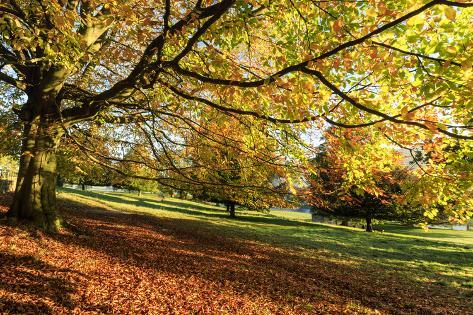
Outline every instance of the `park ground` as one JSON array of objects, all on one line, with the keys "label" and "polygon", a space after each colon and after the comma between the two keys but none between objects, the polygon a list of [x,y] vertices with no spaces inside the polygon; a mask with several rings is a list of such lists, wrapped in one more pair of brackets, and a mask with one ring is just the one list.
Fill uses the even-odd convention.
[{"label": "park ground", "polygon": [[[230,219],[224,209],[212,205],[170,198],[163,199],[149,194],[143,195],[89,192],[67,190],[59,192],[59,204],[67,222],[64,232],[53,236],[38,232],[25,225],[9,226],[4,218],[0,222],[0,313],[60,314],[107,313],[151,314],[312,314],[473,314],[473,231],[428,231],[389,225],[384,233],[367,233],[357,229],[312,223],[306,214],[282,212],[260,213],[239,211],[237,219]],[[11,196],[0,194],[0,212],[5,214]]]}]

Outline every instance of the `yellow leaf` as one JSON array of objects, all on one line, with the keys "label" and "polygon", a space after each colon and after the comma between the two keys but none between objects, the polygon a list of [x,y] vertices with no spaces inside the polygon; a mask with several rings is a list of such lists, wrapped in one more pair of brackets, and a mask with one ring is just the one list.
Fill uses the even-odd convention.
[{"label": "yellow leaf", "polygon": [[401,115],[405,120],[406,118],[406,117],[408,114],[408,108],[409,107],[405,106],[401,109]]},{"label": "yellow leaf", "polygon": [[372,7],[366,11],[366,15],[370,17],[375,17],[377,16],[376,9]]},{"label": "yellow leaf", "polygon": [[455,9],[449,6],[446,6],[444,10],[444,13],[447,18],[452,21],[455,21],[456,16],[456,12]]},{"label": "yellow leaf", "polygon": [[457,50],[455,46],[448,46],[446,49],[446,51],[452,54],[454,54],[458,51]]},{"label": "yellow leaf", "polygon": [[409,19],[406,24],[408,25],[406,26],[413,26],[421,24],[424,24],[424,18],[422,14],[419,14]]}]

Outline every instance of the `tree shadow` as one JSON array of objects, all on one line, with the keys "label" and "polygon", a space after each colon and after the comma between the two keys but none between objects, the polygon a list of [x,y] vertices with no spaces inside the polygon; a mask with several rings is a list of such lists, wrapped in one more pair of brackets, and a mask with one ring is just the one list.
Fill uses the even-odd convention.
[{"label": "tree shadow", "polygon": [[134,201],[128,199],[130,198],[136,199],[129,195],[124,198],[116,195],[112,193],[105,193],[90,191],[86,191],[78,190],[67,188],[61,188],[60,192],[61,191],[89,198],[97,199],[105,201],[124,204],[141,207],[147,207],[151,206],[142,200],[136,200]]},{"label": "tree shadow", "polygon": [[[300,239],[301,246],[307,247],[307,243],[312,243],[314,248],[325,248],[333,251],[347,253],[361,259],[370,260],[378,258],[387,261],[392,260],[392,265],[396,267],[397,262],[401,259],[405,261],[416,261],[421,260],[434,263],[449,264],[453,262],[458,266],[470,266],[473,261],[473,254],[465,252],[466,246],[438,240],[421,239],[391,235],[387,233],[366,233],[361,231],[308,222],[295,221],[268,214],[251,215],[246,212],[242,215],[232,218],[223,210],[217,210],[200,206],[211,213],[195,210],[194,206],[183,202],[165,201],[161,202],[150,198],[143,198],[129,195],[123,196],[111,196],[107,194],[86,191],[86,192],[72,190],[72,192],[86,197],[134,205],[151,209],[170,211],[191,216],[224,219],[228,222],[234,222],[234,226],[228,228],[237,232],[246,227],[237,226],[239,222],[250,223],[260,225],[262,229],[267,229],[274,225],[287,227],[283,233],[292,239]],[[465,277],[450,276],[449,280],[462,282],[472,280]],[[240,233],[242,238],[246,237],[244,233]],[[133,198],[137,202],[126,199]],[[298,237],[302,233],[305,237]],[[143,212],[141,213],[148,215],[150,213]]]},{"label": "tree shadow", "polygon": [[[214,283],[229,285],[240,294],[251,296],[262,296],[266,299],[278,304],[295,307],[294,300],[297,296],[298,303],[334,303],[342,305],[354,300],[367,307],[374,308],[388,312],[412,312],[417,310],[416,305],[427,299],[433,302],[431,307],[443,310],[450,307],[465,308],[455,296],[460,291],[425,283],[420,285],[417,281],[399,277],[385,277],[386,270],[367,268],[341,261],[337,262],[323,257],[304,257],[294,250],[284,249],[274,244],[255,244],[254,240],[244,238],[242,233],[238,233],[233,236],[216,232],[216,225],[210,222],[181,219],[161,218],[143,213],[132,213],[85,211],[87,222],[81,213],[68,212],[68,217],[87,238],[64,235],[58,236],[58,240],[66,244],[86,247],[136,266],[150,268],[158,272],[173,274],[177,279],[186,279],[196,277]],[[91,208],[79,203],[81,210]],[[344,250],[349,246],[341,246],[336,250]]]},{"label": "tree shadow", "polygon": [[[293,221],[267,214],[265,215],[250,215],[247,210],[242,214],[236,216],[236,218],[231,218],[224,209],[217,209],[196,204],[195,202],[190,203],[164,199],[160,200],[138,196],[128,195],[121,196],[108,193],[101,193],[89,191],[84,191],[69,189],[62,189],[65,191],[87,198],[91,198],[106,201],[125,204],[152,209],[169,211],[183,214],[193,216],[213,218],[219,218],[252,223],[268,225],[269,224],[273,225],[292,226],[296,227],[299,226],[313,227],[313,223]],[[134,199],[132,201],[128,199]]]},{"label": "tree shadow", "polygon": [[[214,285],[213,289],[229,289],[237,293],[235,297],[246,296],[264,304],[268,301],[280,307],[279,312],[311,313],[301,308],[310,304],[319,307],[330,305],[340,312],[354,301],[363,306],[391,313],[444,313],[448,312],[467,313],[473,309],[463,300],[471,291],[428,283],[396,274],[396,262],[389,262],[390,259],[404,259],[408,262],[422,259],[433,263],[442,255],[435,247],[439,243],[426,240],[396,238],[388,235],[364,233],[308,223],[301,226],[294,225],[298,221],[290,221],[287,225],[282,218],[275,221],[282,224],[271,227],[270,217],[247,222],[264,224],[241,225],[239,220],[226,220],[223,230],[218,220],[207,221],[178,218],[162,218],[143,212],[109,211],[107,206],[92,207],[80,202],[60,201],[59,206],[65,210],[65,216],[75,234],[69,233],[50,237],[66,245],[76,246],[99,253],[119,262],[142,269],[146,272],[168,274],[181,288],[192,286],[187,280],[197,278]],[[18,301],[17,306],[10,297],[4,297],[0,302],[17,310],[27,307],[28,303]],[[28,308],[34,313],[51,313],[41,300]],[[385,250],[394,243],[405,252],[400,255]],[[45,274],[37,283],[55,284],[55,280]],[[301,248],[314,249],[316,253],[307,257],[300,253]],[[334,258],[337,253],[349,253],[354,259]],[[307,237],[297,243],[299,233],[307,233],[313,244],[307,242]],[[73,306],[59,299],[54,301],[68,309]],[[455,255],[455,247],[448,243],[449,251],[448,256]],[[104,301],[102,308],[104,312],[114,309]],[[462,265],[472,261],[471,256],[457,263]],[[19,269],[14,275],[28,279]],[[379,256],[377,262],[369,263],[375,255]],[[66,287],[60,290],[67,292],[69,284],[66,279]],[[63,278],[59,269],[55,278]],[[78,306],[82,309],[87,306],[85,301]],[[279,234],[274,242],[271,233]],[[32,291],[37,292],[40,286],[33,286]],[[425,301],[429,301],[429,306],[424,310]],[[6,273],[12,264],[6,263]],[[368,238],[371,249],[366,247]],[[291,241],[285,244],[285,236]],[[449,259],[442,259],[442,263],[447,263]],[[167,290],[158,286],[155,290]],[[327,248],[331,253],[325,257]],[[120,197],[113,202],[122,202]],[[200,292],[200,287],[192,289]],[[50,295],[49,290],[43,296]],[[362,259],[362,266],[357,259]],[[414,250],[422,254],[414,254]],[[285,229],[277,228],[284,225]]]},{"label": "tree shadow", "polygon": [[[389,225],[387,224],[382,226],[386,232],[393,233],[402,233],[411,236],[424,238],[428,237],[434,239],[453,239],[458,238],[458,234],[446,233],[442,233],[443,230],[430,229],[426,232],[422,230],[413,231],[411,227],[403,225]],[[473,231],[457,231],[462,233],[462,236],[469,239],[473,242]],[[452,230],[445,230],[445,232],[448,232]]]},{"label": "tree shadow", "polygon": [[224,212],[224,209],[216,209],[212,207],[209,206],[207,207],[192,201],[182,202],[166,199],[159,200],[148,198],[131,196],[131,198],[133,198],[140,201],[148,202],[154,204],[162,204],[171,206],[175,208],[186,209],[191,209],[201,211],[217,212],[219,213]]},{"label": "tree shadow", "polygon": [[313,223],[298,221],[287,219],[282,218],[270,214],[262,215],[250,215],[245,213],[243,216],[238,216],[233,220],[266,225],[276,225],[290,227],[307,227],[312,228],[317,227]]},{"label": "tree shadow", "polygon": [[[8,293],[7,296],[0,297],[0,309],[7,310],[12,313],[49,314],[54,313],[50,306],[44,302],[49,300],[71,311],[75,306],[75,302],[68,296],[75,292],[74,285],[65,278],[63,274],[73,272],[68,269],[61,269],[39,260],[32,256],[18,256],[8,253],[0,252],[0,290]],[[34,302],[29,302],[19,301],[11,297],[20,296],[26,296]]]},{"label": "tree shadow", "polygon": [[[225,218],[229,216],[222,210],[217,210],[209,208],[199,207],[211,213],[195,210],[191,210],[195,207],[184,203],[175,202],[167,200],[159,201],[154,199],[137,197],[128,195],[124,196],[96,192],[72,190],[66,189],[67,193],[75,194],[91,200],[99,200],[130,205],[137,207],[142,207],[154,210],[164,210],[183,214],[187,215],[214,218]],[[122,211],[127,211],[119,209]],[[128,200],[133,199],[135,200]]]}]

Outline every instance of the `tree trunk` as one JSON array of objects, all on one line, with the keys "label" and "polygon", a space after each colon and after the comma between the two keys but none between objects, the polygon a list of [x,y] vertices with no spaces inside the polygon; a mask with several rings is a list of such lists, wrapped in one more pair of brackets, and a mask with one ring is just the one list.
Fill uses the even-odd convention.
[{"label": "tree trunk", "polygon": [[343,219],[341,223],[341,226],[349,226],[349,220],[347,219]]},{"label": "tree trunk", "polygon": [[9,221],[13,223],[20,219],[26,220],[32,222],[39,227],[52,232],[58,231],[61,221],[56,208],[56,149],[60,138],[62,134],[62,130],[60,126],[51,122],[48,114],[42,113],[34,115],[24,123],[22,150],[16,188],[13,202],[7,214]]},{"label": "tree trunk", "polygon": [[366,217],[366,231],[369,232],[373,232],[372,221],[371,222],[371,217]]},{"label": "tree trunk", "polygon": [[57,177],[57,187],[58,187],[62,188],[64,185],[64,181],[62,177],[58,174]]},{"label": "tree trunk", "polygon": [[231,218],[235,218],[236,217],[235,212],[235,204],[231,204],[229,209],[230,215]]}]

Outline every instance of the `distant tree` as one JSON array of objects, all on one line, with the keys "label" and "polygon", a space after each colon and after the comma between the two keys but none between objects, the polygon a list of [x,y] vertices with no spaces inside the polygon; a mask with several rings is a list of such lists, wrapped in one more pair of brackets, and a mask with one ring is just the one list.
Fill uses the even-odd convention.
[{"label": "distant tree", "polygon": [[[412,162],[415,179],[410,182],[406,195],[406,202],[418,208],[424,209],[426,222],[449,223],[467,223],[473,216],[473,141],[466,142],[435,139],[421,146],[414,147],[410,146],[403,146],[413,155]],[[441,150],[433,149],[440,144]]]},{"label": "distant tree", "polygon": [[[57,183],[59,187],[64,183],[76,184],[81,185],[83,191],[86,185],[95,185],[100,186],[107,185],[111,185],[115,175],[113,171],[103,165],[97,163],[91,162],[83,152],[77,147],[72,145],[72,143],[67,143],[62,146],[57,155]],[[107,147],[100,142],[96,142],[94,145],[104,153],[107,153]]]},{"label": "distant tree", "polygon": [[58,186],[62,186],[65,183],[76,184],[80,185],[82,190],[85,190],[86,186],[105,186],[112,185],[113,176],[114,176],[113,172],[108,169],[93,163],[87,163],[83,160],[78,160],[77,157],[73,158],[69,158],[63,155],[60,151],[57,158],[58,164],[57,182]]},{"label": "distant tree", "polygon": [[[151,169],[141,164],[133,162],[145,159],[152,159],[150,152],[147,152],[146,148],[142,146],[134,146],[124,156],[122,160],[118,161],[115,165],[115,168],[120,171],[119,173],[115,172],[112,181],[113,186],[136,191],[141,195],[142,192],[157,192],[163,190],[158,182],[152,180],[150,179],[158,175]],[[129,173],[136,175],[134,177],[123,175]]]},{"label": "distant tree", "polygon": [[[388,147],[385,143],[373,140],[367,132],[345,132],[341,135],[326,133],[326,141],[317,155],[311,162],[309,180],[309,186],[306,199],[313,208],[314,212],[322,215],[346,218],[363,218],[366,222],[366,231],[373,232],[372,219],[407,221],[420,221],[423,217],[423,212],[420,208],[410,207],[403,203],[404,196],[402,184],[409,178],[408,169],[401,164],[402,160],[393,148]],[[379,164],[363,165],[363,156],[359,156],[358,147],[368,145],[373,146],[371,161],[379,161]],[[355,171],[348,172],[348,169],[355,166],[347,164],[343,155],[349,153],[354,157],[353,164],[358,163]]]},{"label": "distant tree", "polygon": [[[319,188],[312,187],[314,193],[320,196],[313,198],[313,211],[320,214],[345,218],[361,218],[366,220],[366,231],[373,232],[372,219],[405,221],[406,219],[413,218],[411,214],[406,216],[407,213],[402,211],[402,207],[399,203],[399,199],[402,195],[402,190],[397,178],[391,173],[385,173],[376,175],[378,181],[377,185],[378,191],[375,193],[369,193],[365,191],[361,191],[353,187],[342,193],[329,193],[326,189],[332,189],[337,190],[337,181],[342,179],[331,173]],[[422,211],[419,216],[416,217],[422,220]]]},{"label": "distant tree", "polygon": [[[220,132],[226,135],[226,145],[217,147],[213,142],[201,137],[195,137],[189,141],[190,147],[186,153],[187,166],[185,175],[195,183],[187,183],[182,187],[197,198],[225,204],[231,217],[236,217],[235,209],[236,205],[253,210],[264,211],[273,206],[286,204],[285,197],[287,193],[287,188],[284,184],[290,175],[285,167],[283,159],[275,153],[275,140],[269,137],[265,138],[258,138],[256,142],[245,143],[243,127],[236,119],[229,118],[223,119],[220,114],[205,127],[216,132]],[[253,147],[258,154],[246,151],[246,145]]]},{"label": "distant tree", "polygon": [[[21,98],[18,92],[12,91],[8,89],[3,85],[0,84],[0,95],[4,96],[0,98],[0,156],[10,156],[17,160],[19,160],[21,148],[21,123],[16,115],[11,109],[19,103]],[[8,97],[12,102],[6,102]]]}]

